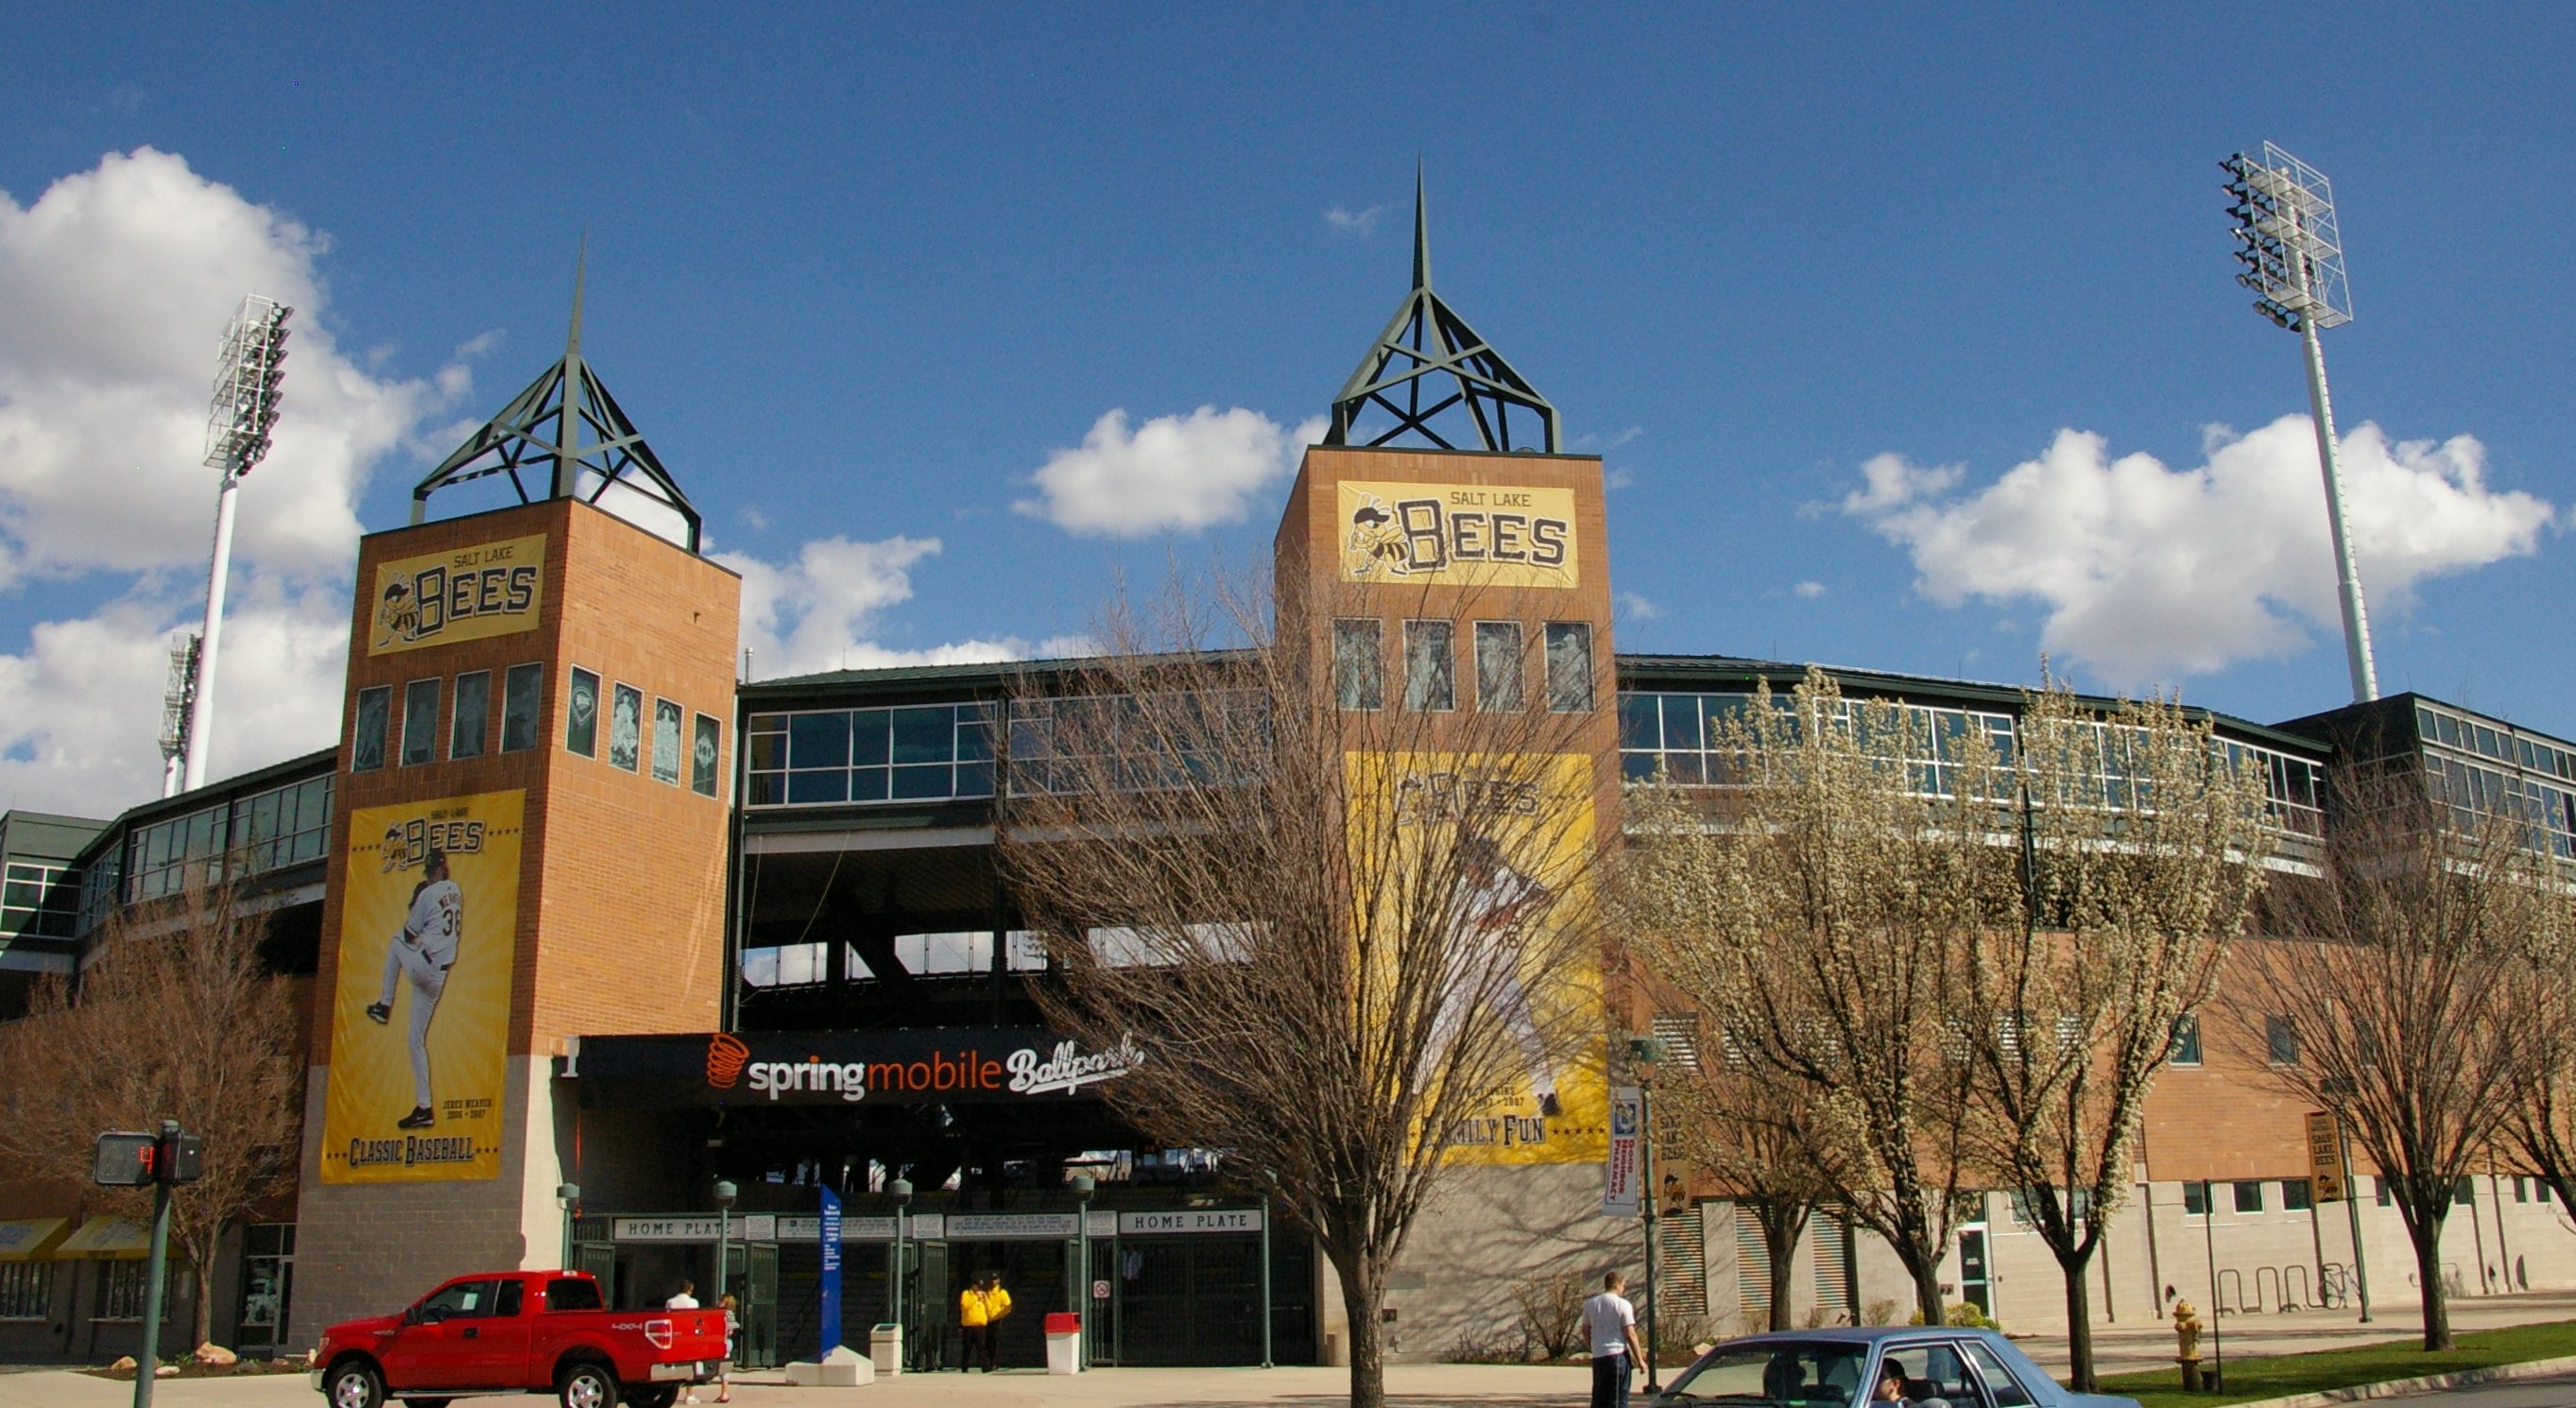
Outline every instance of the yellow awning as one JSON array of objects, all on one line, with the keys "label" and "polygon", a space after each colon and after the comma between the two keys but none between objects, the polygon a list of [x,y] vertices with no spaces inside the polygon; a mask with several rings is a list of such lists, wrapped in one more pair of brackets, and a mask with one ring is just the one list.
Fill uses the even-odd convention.
[{"label": "yellow awning", "polygon": [[0,1261],[16,1261],[52,1259],[69,1225],[68,1218],[40,1218],[16,1220],[0,1220]]},{"label": "yellow awning", "polygon": [[149,1250],[150,1229],[147,1224],[120,1218],[94,1218],[86,1221],[56,1248],[56,1254],[63,1257],[78,1256],[112,1259],[145,1257]]}]

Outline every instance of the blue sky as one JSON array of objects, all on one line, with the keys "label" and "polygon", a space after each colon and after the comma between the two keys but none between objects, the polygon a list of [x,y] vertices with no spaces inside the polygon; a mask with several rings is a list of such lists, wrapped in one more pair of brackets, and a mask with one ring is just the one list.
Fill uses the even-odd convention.
[{"label": "blue sky", "polygon": [[[575,244],[590,234],[588,353],[750,579],[762,653],[783,666],[1033,650],[1081,632],[1115,577],[1264,549],[1296,444],[1405,291],[1413,163],[1428,165],[1437,287],[1561,409],[1572,448],[1607,455],[1622,650],[1735,653],[2021,681],[2046,649],[2090,687],[2180,686],[2191,701],[2264,720],[2335,706],[2347,693],[2313,460],[2296,340],[2259,320],[2233,282],[2217,160],[2270,138],[2336,179],[2359,318],[2326,338],[2386,690],[2412,688],[2576,735],[2564,630],[2537,624],[2569,597],[2568,478],[2572,15],[2556,10],[2353,8],[2292,37],[2239,7],[2166,17],[2054,7],[1800,12],[1766,8],[1314,7],[460,10],[431,25],[383,8],[28,6],[0,15],[0,793],[31,807],[147,785],[164,637],[194,615],[212,488],[193,443],[216,334],[255,278],[304,300],[277,455],[244,492],[242,671],[228,625],[221,771],[327,742],[355,531],[399,524],[412,480],[560,351]],[[1119,493],[1087,507],[1032,481],[1058,455]],[[462,488],[440,510],[491,506]]]}]

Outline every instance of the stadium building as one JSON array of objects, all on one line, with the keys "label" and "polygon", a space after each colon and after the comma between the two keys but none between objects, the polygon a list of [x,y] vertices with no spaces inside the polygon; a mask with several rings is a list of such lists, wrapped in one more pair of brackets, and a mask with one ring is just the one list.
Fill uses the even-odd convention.
[{"label": "stadium building", "polygon": [[[618,1305],[658,1304],[684,1276],[745,1295],[744,1361],[765,1365],[812,1352],[820,1185],[848,1202],[845,1327],[903,1318],[917,1366],[954,1358],[953,1289],[973,1271],[1000,1268],[1024,1311],[1004,1325],[1007,1360],[1040,1363],[1040,1311],[1086,1305],[1097,1365],[1329,1362],[1344,1341],[1340,1296],[1312,1240],[1227,1184],[1221,1153],[1148,1144],[1098,1094],[1120,1053],[1072,1050],[1047,1030],[1029,989],[1046,967],[996,863],[995,828],[1048,762],[1048,731],[1017,699],[1077,664],[963,665],[738,678],[739,580],[697,552],[697,511],[581,353],[578,315],[566,353],[416,489],[414,520],[361,542],[340,739],[315,753],[97,821],[16,812],[1,819],[0,1000],[19,1013],[37,979],[76,972],[117,914],[228,872],[271,915],[267,955],[309,1011],[304,1146],[295,1191],[225,1241],[213,1338],[246,1351],[300,1351],[331,1321],[391,1309],[457,1271],[566,1263],[600,1274]],[[1426,618],[1419,588],[1335,622],[1335,649],[1383,676],[1374,707],[1409,708],[1444,687],[1588,718],[1581,765],[1613,809],[1618,778],[1712,776],[1712,721],[1807,667],[1738,657],[1616,654],[1600,460],[1560,452],[1555,410],[1433,290],[1418,217],[1414,289],[1341,393],[1282,508],[1282,570],[1362,588],[1391,561],[1432,587],[1470,563],[1511,575],[1465,619]],[[2097,1313],[2111,1320],[2160,1317],[2168,1285],[2246,1312],[2334,1300],[2366,1254],[2382,1303],[2405,1302],[2412,1259],[2394,1208],[2363,1179],[2357,1249],[2343,1210],[2313,1205],[2299,1107],[2221,1042],[2192,1043],[2156,1088],[2137,1174],[2141,1195],[2098,1261]],[[1513,1281],[1542,1270],[1639,1263],[1639,1223],[1600,1216],[1605,1096],[1597,1079],[1530,1121],[1511,1155],[1474,1159],[1417,1234],[1387,1296],[1395,1356],[1444,1357],[1508,1325]],[[2288,866],[2324,831],[2324,775],[2355,748],[2417,767],[2458,806],[2541,816],[2559,856],[2576,855],[2576,745],[2426,697],[2404,695],[2270,726],[2213,715],[2228,748],[2262,766]],[[67,1189],[0,1186],[0,1356],[104,1358],[134,1347],[141,1238]],[[2537,1181],[2502,1165],[2463,1184],[2445,1248],[2455,1293],[2576,1287],[2576,1239]],[[1663,1304],[1724,1333],[1758,1315],[1770,1282],[1758,1230],[1713,1186],[1659,1188]],[[1977,1195],[1943,1279],[2017,1330],[2063,1326],[2056,1266],[2003,1189]],[[1801,1320],[1880,1319],[1910,1304],[1910,1285],[1887,1250],[1827,1213],[1783,1272]],[[1955,733],[2012,734],[2024,693],[2011,687],[1834,668],[1846,694],[1899,701]],[[432,495],[469,482],[516,489],[504,506],[431,519]],[[1679,1038],[1692,1019],[1621,1000],[1617,1023]]]}]

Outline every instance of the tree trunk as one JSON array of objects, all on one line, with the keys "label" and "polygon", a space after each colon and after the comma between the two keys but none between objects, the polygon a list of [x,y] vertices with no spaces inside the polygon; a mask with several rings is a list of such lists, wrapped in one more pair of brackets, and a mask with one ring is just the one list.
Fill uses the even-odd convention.
[{"label": "tree trunk", "polygon": [[1938,1259],[1926,1257],[1920,1248],[1900,1249],[1900,1258],[1913,1278],[1918,1301],[1918,1311],[1925,1326],[1937,1326],[1945,1323],[1946,1314],[1938,1276]]},{"label": "tree trunk", "polygon": [[2441,1277],[2439,1248],[2443,1225],[2441,1216],[2411,1219],[2407,1229],[2414,1244],[2422,1296],[2423,1348],[2429,1352],[2453,1348],[2453,1338],[2448,1316],[2447,1291]]},{"label": "tree trunk", "polygon": [[2092,1253],[2088,1250],[2075,1256],[2059,1256],[2064,1281],[2069,1340],[2070,1372],[2066,1386],[2079,1394],[2098,1392],[2093,1352],[2093,1335],[2089,1315],[2089,1289],[2085,1277]]},{"label": "tree trunk", "polygon": [[1361,1253],[1332,1257],[1341,1283],[1349,1336],[1350,1374],[1349,1400],[1351,1408],[1385,1408],[1383,1334],[1380,1316],[1383,1293],[1383,1272],[1373,1259]]},{"label": "tree trunk", "polygon": [[191,1334],[187,1349],[191,1351],[209,1342],[211,1330],[211,1314],[214,1278],[211,1255],[195,1256],[194,1277],[196,1288],[191,1327]]},{"label": "tree trunk", "polygon": [[1792,1328],[1792,1305],[1786,1292],[1789,1282],[1787,1268],[1793,1260],[1811,1212],[1808,1205],[1781,1200],[1766,1200],[1755,1204],[1755,1214],[1762,1234],[1768,1265],[1768,1329],[1783,1332]]}]

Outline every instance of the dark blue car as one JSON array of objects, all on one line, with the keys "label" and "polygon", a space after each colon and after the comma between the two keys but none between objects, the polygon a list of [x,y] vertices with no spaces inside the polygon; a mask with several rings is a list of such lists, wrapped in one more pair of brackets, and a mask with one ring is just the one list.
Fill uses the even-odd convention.
[{"label": "dark blue car", "polygon": [[1719,1405],[1761,1405],[1765,1408],[1869,1408],[1875,1401],[1921,1408],[2140,1408],[2134,1399],[2069,1392],[1997,1332],[1942,1327],[1840,1327],[1749,1336],[1717,1344],[1675,1377],[1653,1401],[1656,1408],[1715,1408]]}]

